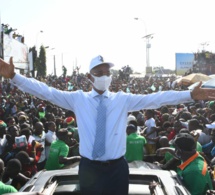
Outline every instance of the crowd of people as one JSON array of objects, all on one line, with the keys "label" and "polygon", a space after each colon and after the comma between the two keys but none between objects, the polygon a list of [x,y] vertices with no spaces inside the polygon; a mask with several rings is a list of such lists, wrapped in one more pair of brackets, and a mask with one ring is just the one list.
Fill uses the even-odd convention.
[{"label": "crowd of people", "polygon": [[[35,173],[43,169],[52,170],[59,169],[67,165],[80,160],[78,127],[75,113],[71,111],[58,106],[46,100],[42,100],[35,96],[18,89],[9,79],[2,79],[0,86],[1,97],[0,102],[0,168],[1,180],[0,185],[9,184],[8,191],[15,192],[19,190]],[[167,170],[175,170],[184,179],[186,187],[195,194],[197,194],[190,183],[191,175],[196,173],[196,169],[187,172],[183,172],[185,166],[193,162],[199,165],[204,174],[198,175],[197,179],[200,180],[204,176],[202,187],[209,190],[215,189],[214,179],[215,153],[215,101],[206,101],[200,100],[176,105],[165,105],[157,109],[144,109],[137,111],[127,113],[127,127],[125,130],[127,134],[127,141],[125,158],[129,162],[138,160],[151,162],[156,164],[161,168]],[[155,92],[172,90],[170,83],[174,78],[150,77],[134,78],[129,75],[125,78],[118,75],[113,75],[109,90],[112,92],[122,91],[126,93],[137,94],[150,94]],[[83,74],[73,75],[69,76],[65,74],[59,77],[50,75],[44,78],[38,77],[36,79],[50,86],[63,91],[75,91],[80,90],[87,92],[91,90],[92,86],[87,76]],[[191,161],[185,161],[193,155],[198,156],[198,162]],[[182,91],[187,89],[186,86],[174,86],[174,90]],[[181,161],[186,162],[186,165],[180,163]]]}]

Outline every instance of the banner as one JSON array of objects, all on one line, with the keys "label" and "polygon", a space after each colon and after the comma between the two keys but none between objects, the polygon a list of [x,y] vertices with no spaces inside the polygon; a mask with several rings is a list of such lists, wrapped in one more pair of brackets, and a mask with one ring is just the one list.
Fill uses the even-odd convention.
[{"label": "banner", "polygon": [[13,57],[13,61],[15,66],[15,68],[21,69],[25,69],[28,70],[28,49],[26,45],[14,39],[10,36],[6,34],[4,34],[4,60],[7,62],[9,62],[10,57]]},{"label": "banner", "polygon": [[190,69],[192,69],[194,62],[194,54],[192,53],[176,53],[176,75],[184,75],[186,71],[187,72]]}]

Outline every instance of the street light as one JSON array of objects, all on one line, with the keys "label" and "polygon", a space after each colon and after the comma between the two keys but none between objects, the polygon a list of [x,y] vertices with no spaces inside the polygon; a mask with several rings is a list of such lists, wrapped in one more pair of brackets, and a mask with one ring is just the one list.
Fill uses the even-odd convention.
[{"label": "street light", "polygon": [[202,51],[205,51],[205,46],[208,46],[210,44],[206,42],[202,42],[204,43],[201,43],[202,47]]},{"label": "street light", "polygon": [[56,76],[56,67],[55,58],[55,54],[53,59],[54,61],[54,76]]},{"label": "street light", "polygon": [[139,20],[143,22],[145,30],[145,35],[147,35],[147,29],[145,21],[143,19],[136,17],[133,19],[138,20]]},{"label": "street light", "polygon": [[143,22],[144,23],[145,31],[145,36],[141,38],[147,39],[146,40],[146,67],[150,67],[149,54],[149,49],[151,48],[150,39],[154,38],[153,37],[152,35],[154,34],[147,34],[147,28],[145,22],[145,21],[140,18],[136,18],[138,17],[134,18],[135,20],[139,20]]},{"label": "street light", "polygon": [[145,38],[146,40],[146,64],[147,66],[145,67],[150,67],[149,54],[149,49],[151,48],[150,39],[154,38],[153,37],[152,35],[154,34],[149,34],[141,38]]}]

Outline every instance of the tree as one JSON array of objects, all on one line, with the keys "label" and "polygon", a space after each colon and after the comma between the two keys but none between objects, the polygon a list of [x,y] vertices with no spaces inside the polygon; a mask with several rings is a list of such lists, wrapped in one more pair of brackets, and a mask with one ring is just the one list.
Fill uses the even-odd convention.
[{"label": "tree", "polygon": [[39,59],[38,57],[37,66],[37,76],[44,77],[46,76],[47,67],[46,66],[46,54],[45,47],[42,45],[40,48]]},{"label": "tree", "polygon": [[30,48],[29,49],[29,53],[32,52],[33,56],[32,55],[33,61],[33,70],[31,72],[33,77],[35,77],[35,72],[37,65],[36,63],[37,59],[37,53],[35,45],[34,47]]}]

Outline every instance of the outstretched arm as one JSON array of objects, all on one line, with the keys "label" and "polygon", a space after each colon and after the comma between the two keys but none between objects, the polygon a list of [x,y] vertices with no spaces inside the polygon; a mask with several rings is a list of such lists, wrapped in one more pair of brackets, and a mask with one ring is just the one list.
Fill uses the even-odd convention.
[{"label": "outstretched arm", "polygon": [[10,79],[14,86],[16,86],[18,89],[35,96],[41,99],[46,100],[61,107],[66,109],[73,110],[75,104],[76,94],[78,97],[79,93],[77,92],[71,92],[59,90],[53,87],[49,87],[46,83],[41,82],[33,78],[28,78],[22,75],[18,74],[15,73],[15,68],[13,63],[13,59],[11,56],[9,63],[5,62],[4,60],[0,58],[0,75],[4,77],[5,78]]}]

